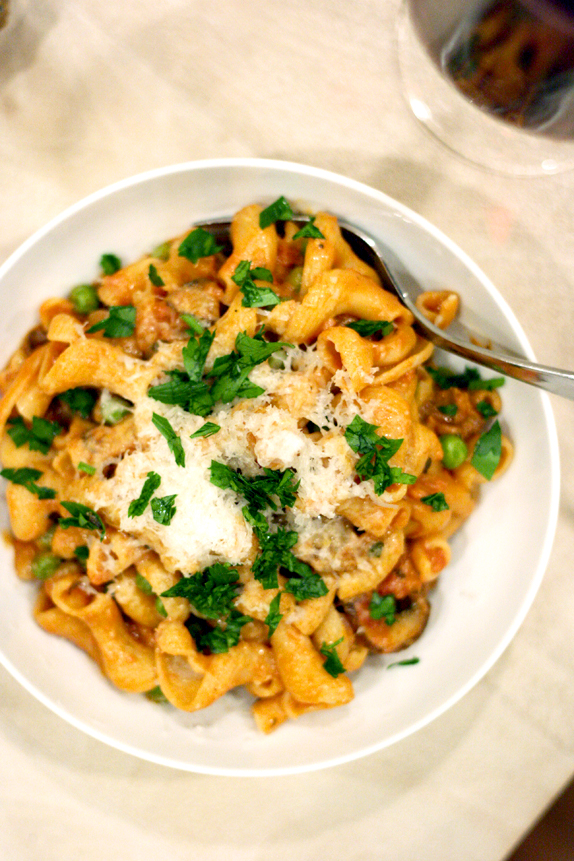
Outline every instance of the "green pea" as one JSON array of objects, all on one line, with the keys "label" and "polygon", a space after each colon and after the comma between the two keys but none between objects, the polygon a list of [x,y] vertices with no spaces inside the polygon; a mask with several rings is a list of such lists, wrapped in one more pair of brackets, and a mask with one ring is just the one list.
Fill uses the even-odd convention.
[{"label": "green pea", "polygon": [[96,310],[99,306],[99,299],[95,286],[88,284],[80,284],[73,288],[69,294],[69,298],[78,314],[87,315]]},{"label": "green pea", "polygon": [[443,451],[443,465],[448,469],[454,469],[462,464],[466,460],[468,453],[468,449],[465,443],[460,436],[453,434],[448,434],[440,436],[440,440]]},{"label": "green pea", "polygon": [[51,550],[52,542],[54,534],[56,529],[56,525],[52,524],[44,534],[38,539],[38,543],[42,550]]},{"label": "green pea", "polygon": [[293,290],[297,293],[300,291],[301,287],[303,268],[302,266],[295,266],[289,273],[287,277],[287,282],[292,286]]},{"label": "green pea", "polygon": [[46,580],[53,576],[61,563],[63,561],[54,554],[49,552],[44,552],[36,555],[32,562],[31,567],[32,575],[37,579],[42,580]]}]

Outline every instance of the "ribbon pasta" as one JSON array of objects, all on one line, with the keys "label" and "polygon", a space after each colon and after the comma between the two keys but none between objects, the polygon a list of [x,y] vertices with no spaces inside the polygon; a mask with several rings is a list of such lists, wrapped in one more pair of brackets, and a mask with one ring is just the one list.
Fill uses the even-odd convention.
[{"label": "ribbon pasta", "polygon": [[[87,300],[50,299],[40,308],[40,324],[30,332],[0,375],[0,446],[18,577],[40,581],[33,617],[46,632],[66,638],[86,653],[122,692],[160,694],[178,709],[197,712],[240,685],[254,699],[252,711],[259,730],[269,733],[289,718],[350,703],[354,694],[349,674],[358,670],[369,653],[393,653],[413,643],[424,630],[430,611],[429,594],[450,558],[449,538],[472,513],[481,484],[508,469],[514,447],[494,421],[502,406],[496,387],[475,374],[446,377],[430,365],[432,345],[414,333],[412,314],[382,288],[374,271],[347,246],[334,216],[320,212],[307,236],[288,218],[261,225],[262,207],[252,203],[233,217],[229,256],[194,231],[171,240],[138,261],[95,280]],[[447,291],[424,294],[419,305],[438,325],[447,326],[457,312],[458,296]],[[186,250],[195,239],[207,242],[198,252]]]}]

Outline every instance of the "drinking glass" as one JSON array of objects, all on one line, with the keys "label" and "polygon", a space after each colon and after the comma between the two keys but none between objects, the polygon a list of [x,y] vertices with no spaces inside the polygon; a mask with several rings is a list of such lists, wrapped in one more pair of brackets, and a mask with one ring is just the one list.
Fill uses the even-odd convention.
[{"label": "drinking glass", "polygon": [[574,0],[404,0],[399,19],[399,62],[405,96],[414,115],[423,126],[451,150],[474,164],[499,172],[518,176],[550,174],[574,167]]}]

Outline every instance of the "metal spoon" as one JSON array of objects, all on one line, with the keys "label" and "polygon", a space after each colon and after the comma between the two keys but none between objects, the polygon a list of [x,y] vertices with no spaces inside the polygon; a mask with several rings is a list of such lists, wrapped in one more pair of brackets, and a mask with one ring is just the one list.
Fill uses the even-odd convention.
[{"label": "metal spoon", "polygon": [[[437,327],[428,320],[415,305],[416,298],[423,290],[393,251],[357,227],[339,219],[342,235],[359,257],[377,272],[385,288],[393,292],[411,312],[415,319],[415,327],[421,335],[446,352],[452,353],[508,376],[566,398],[574,399],[574,372],[538,364],[489,339],[486,346],[484,336],[479,335],[458,321],[450,325],[448,332]],[[229,244],[229,234],[231,223],[229,219],[217,219],[195,225],[211,232],[219,243]],[[308,219],[298,217],[294,222],[304,224]]]}]

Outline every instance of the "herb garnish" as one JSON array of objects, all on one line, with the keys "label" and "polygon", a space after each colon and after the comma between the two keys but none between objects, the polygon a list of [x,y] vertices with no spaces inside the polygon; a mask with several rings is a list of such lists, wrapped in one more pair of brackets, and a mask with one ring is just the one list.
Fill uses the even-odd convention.
[{"label": "herb garnish", "polygon": [[373,592],[369,605],[369,613],[372,619],[377,620],[383,619],[387,625],[391,625],[395,623],[397,609],[395,597],[391,594],[381,595],[377,592]]},{"label": "herb garnish", "polygon": [[268,628],[269,639],[275,631],[279,623],[283,617],[283,615],[280,611],[280,604],[281,594],[279,591],[270,603],[268,613],[264,621]]},{"label": "herb garnish", "polygon": [[481,435],[477,442],[471,459],[471,463],[480,474],[484,476],[487,480],[491,480],[497,468],[500,461],[502,452],[501,437],[501,428],[497,419],[488,431]]},{"label": "herb garnish", "polygon": [[174,504],[177,494],[175,494],[162,497],[154,497],[151,501],[151,507],[153,519],[161,525],[169,525],[177,510]]},{"label": "herb garnish", "polygon": [[212,234],[200,227],[191,231],[184,239],[179,246],[178,251],[178,255],[184,257],[189,260],[195,265],[200,258],[211,256],[222,250],[223,246],[217,245],[216,241]]},{"label": "herb garnish", "polygon": [[316,216],[311,216],[305,225],[293,235],[293,240],[305,238],[309,238],[326,239],[318,227],[316,227],[314,223],[316,219]]},{"label": "herb garnish", "polygon": [[222,489],[230,489],[243,496],[252,515],[268,507],[276,511],[277,505],[273,497],[277,496],[283,507],[291,507],[295,502],[299,481],[295,482],[295,472],[290,469],[283,471],[264,468],[264,475],[246,477],[225,464],[215,461],[211,461],[210,470],[210,479],[213,484]]},{"label": "herb garnish", "polygon": [[284,196],[280,196],[279,198],[261,212],[259,216],[259,225],[262,230],[279,220],[283,221],[293,218],[294,214],[290,205]]},{"label": "herb garnish", "polygon": [[450,403],[451,404],[442,405],[438,406],[438,410],[444,415],[449,417],[453,417],[458,413],[458,408],[456,404]]},{"label": "herb garnish", "polygon": [[327,673],[328,673],[335,678],[345,671],[344,667],[337,653],[336,648],[339,644],[343,642],[343,636],[331,644],[323,643],[320,648],[320,652],[326,659],[324,662],[323,666]]},{"label": "herb garnish", "polygon": [[454,387],[462,389],[475,390],[491,390],[499,387],[503,385],[505,381],[505,377],[492,378],[487,380],[483,380],[478,370],[473,367],[467,366],[463,372],[459,373],[451,371],[447,368],[443,367],[435,368],[431,367],[427,367],[427,371],[439,388],[443,390]]},{"label": "herb garnish", "polygon": [[369,337],[379,333],[382,338],[390,334],[394,331],[394,327],[393,323],[389,321],[369,320],[359,320],[345,324],[347,328],[351,328],[363,337]]},{"label": "herb garnish", "polygon": [[153,412],[152,417],[152,422],[159,432],[163,435],[167,442],[168,446],[174,457],[176,464],[181,467],[185,467],[185,455],[182,443],[179,437],[167,419]]},{"label": "herb garnish", "polygon": [[122,265],[119,257],[110,253],[104,253],[100,259],[100,266],[103,273],[106,276],[112,275],[121,269]]},{"label": "herb garnish", "polygon": [[493,417],[499,414],[497,411],[488,400],[482,400],[476,404],[476,409],[485,419]]},{"label": "herb garnish", "polygon": [[250,260],[241,260],[235,270],[232,279],[239,287],[243,294],[242,305],[245,307],[272,307],[278,304],[282,301],[275,291],[268,287],[260,287],[255,284],[255,280],[265,281],[273,284],[273,276],[269,269],[262,267],[251,268]]},{"label": "herb garnish", "polygon": [[410,659],[406,659],[394,662],[387,665],[387,669],[398,666],[406,666],[419,664],[420,660],[417,656]]},{"label": "herb garnish", "polygon": [[34,494],[41,500],[52,499],[56,497],[56,492],[51,488],[39,486],[36,482],[44,474],[39,470],[26,467],[18,468],[5,468],[0,471],[0,476],[15,484],[23,486],[30,492]]},{"label": "herb garnish", "polygon": [[59,399],[63,401],[73,411],[78,413],[83,418],[88,420],[96,403],[98,398],[97,394],[93,390],[79,387],[66,390],[58,395]]},{"label": "herb garnish", "polygon": [[56,435],[62,432],[62,428],[59,424],[40,417],[34,416],[32,419],[31,428],[28,428],[21,416],[13,419],[8,419],[9,425],[7,432],[16,446],[20,447],[27,443],[31,451],[38,451],[43,454],[47,454]]},{"label": "herb garnish", "polygon": [[161,478],[158,473],[152,471],[148,472],[139,497],[131,502],[128,509],[128,517],[132,518],[136,516],[141,516],[144,512],[154,493],[159,487],[161,483]]},{"label": "herb garnish", "polygon": [[150,264],[148,270],[148,277],[153,286],[160,287],[164,286],[164,282],[157,270],[157,268],[154,264]]},{"label": "herb garnish", "polygon": [[361,456],[357,462],[355,469],[361,480],[373,479],[375,492],[379,495],[394,483],[411,484],[416,481],[416,476],[406,473],[399,467],[391,467],[387,461],[400,449],[403,439],[391,439],[377,435],[378,426],[367,422],[357,414],[345,430],[345,438],[350,447]]},{"label": "herb garnish", "polygon": [[193,439],[203,437],[208,437],[218,433],[221,427],[215,423],[209,421],[204,423],[200,428],[190,435],[189,439]]},{"label": "herb garnish", "polygon": [[135,306],[129,305],[123,306],[110,306],[108,312],[108,316],[88,329],[87,334],[103,330],[104,336],[110,338],[123,338],[131,336],[134,332],[136,319],[136,310]]},{"label": "herb garnish", "polygon": [[94,510],[83,504],[69,501],[60,503],[70,513],[70,517],[60,519],[59,524],[62,528],[77,527],[98,531],[101,533],[100,538],[102,541],[106,531],[104,523],[98,514]]},{"label": "herb garnish", "polygon": [[235,343],[235,350],[229,354],[217,358],[209,375],[215,379],[211,389],[211,393],[215,401],[219,400],[223,403],[228,403],[236,397],[254,398],[263,393],[263,389],[250,381],[248,375],[255,366],[265,361],[275,352],[291,345],[283,342],[266,342],[263,338],[262,329],[252,338],[244,332],[238,333]]},{"label": "herb garnish", "polygon": [[433,511],[438,512],[449,510],[449,506],[446,500],[443,492],[437,492],[420,498],[421,502],[431,507]]},{"label": "herb garnish", "polygon": [[233,601],[236,597],[240,587],[239,575],[238,570],[227,564],[221,563],[215,563],[210,566],[188,577],[183,577],[173,586],[161,593],[161,597],[181,597],[186,598],[195,610],[204,617],[210,619],[218,619],[227,615],[233,607]]},{"label": "herb garnish", "polygon": [[93,466],[82,461],[80,461],[77,466],[78,470],[88,475],[94,475],[96,472],[96,468]]}]

